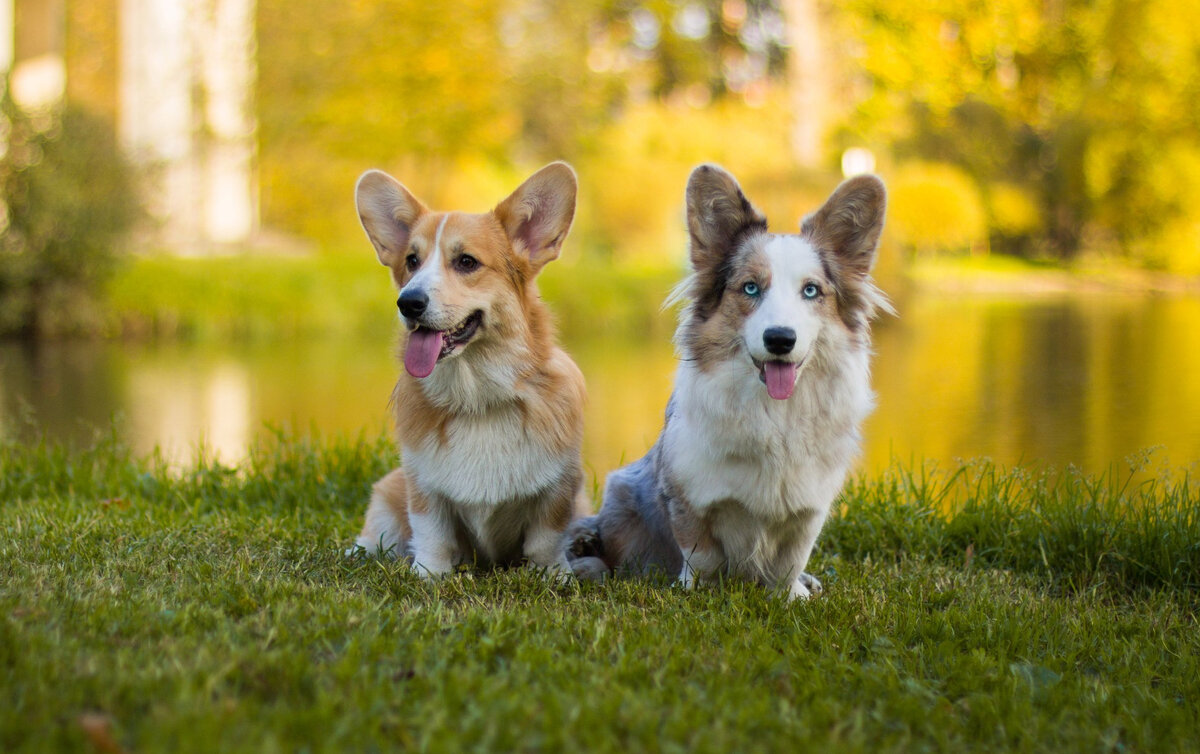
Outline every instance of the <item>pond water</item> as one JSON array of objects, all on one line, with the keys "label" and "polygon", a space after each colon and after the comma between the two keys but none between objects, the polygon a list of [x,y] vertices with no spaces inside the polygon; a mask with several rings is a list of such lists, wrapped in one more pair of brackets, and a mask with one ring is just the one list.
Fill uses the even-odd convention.
[{"label": "pond water", "polygon": [[[1102,473],[1137,452],[1155,446],[1154,466],[1196,473],[1200,455],[1200,298],[1075,294],[1048,298],[911,297],[902,304],[902,315],[877,326],[874,378],[880,405],[865,427],[866,445],[859,468],[873,474],[892,463],[931,460],[946,467],[961,458],[987,457],[1006,465],[1075,466]],[[0,344],[0,434],[25,440],[43,434],[74,443],[87,442],[114,421],[138,453],[160,447],[174,462],[187,463],[202,445],[226,463],[237,463],[254,440],[272,427],[327,437],[387,432],[387,401],[397,370],[391,343],[321,340],[247,345],[82,343]],[[656,438],[675,367],[671,346],[664,338],[647,342],[602,336],[566,338],[566,345],[588,378],[589,393],[584,461],[596,478],[643,453]]]}]

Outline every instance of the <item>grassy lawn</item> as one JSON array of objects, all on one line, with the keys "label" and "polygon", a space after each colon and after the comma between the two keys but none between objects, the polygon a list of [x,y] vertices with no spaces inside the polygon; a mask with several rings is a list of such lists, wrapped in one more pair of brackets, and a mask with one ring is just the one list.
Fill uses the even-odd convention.
[{"label": "grassy lawn", "polygon": [[882,479],[853,482],[811,565],[827,585],[825,597],[791,606],[753,586],[730,582],[687,593],[639,581],[553,587],[526,570],[461,575],[431,586],[396,564],[341,556],[356,530],[369,482],[389,466],[387,440],[313,442],[282,436],[261,444],[247,464],[235,470],[200,459],[184,472],[168,472],[162,460],[135,458],[112,436],[83,451],[0,443],[0,750],[133,752],[462,750],[733,751],[767,750],[905,751],[1185,751],[1200,748],[1200,493],[1194,483],[1125,482],[969,467],[950,473],[899,468]]},{"label": "grassy lawn", "polygon": [[[249,254],[220,257],[181,258],[167,255],[129,258],[106,287],[107,321],[102,334],[136,338],[231,339],[244,340],[353,335],[387,339],[395,330],[394,291],[386,270],[380,266],[364,239],[360,248],[333,253],[294,255]],[[604,331],[639,337],[669,338],[674,326],[675,314],[661,311],[663,300],[685,273],[681,266],[669,263],[615,266],[599,259],[574,254],[549,265],[538,280],[541,293],[550,304],[562,331],[569,333]],[[1200,279],[1167,276],[1113,263],[1081,262],[1069,267],[1033,263],[997,256],[973,258],[920,258],[907,265],[904,275],[916,288],[937,294],[1031,295],[1073,292],[1200,293]],[[905,283],[889,277],[883,286],[902,301]]]},{"label": "grassy lawn", "polygon": [[[238,340],[354,335],[390,339],[395,327],[395,291],[387,271],[378,262],[364,238],[361,249],[351,252],[290,256],[256,255],[198,258],[159,256],[129,258],[108,285],[105,293],[109,315],[105,334],[132,337]],[[674,326],[674,315],[661,312],[662,302],[684,272],[673,265],[617,269],[598,260],[571,257],[550,265],[538,279],[540,291],[551,305],[560,328],[568,332],[605,331],[668,338]]]},{"label": "grassy lawn", "polygon": [[1152,294],[1195,295],[1200,293],[1200,277],[1180,275],[1139,267],[1126,260],[1087,255],[1068,263],[1049,261],[1026,260],[997,254],[981,256],[964,256],[921,257],[908,260],[904,274],[912,284],[925,291],[945,295],[1029,296],[1074,293],[1146,295]]}]

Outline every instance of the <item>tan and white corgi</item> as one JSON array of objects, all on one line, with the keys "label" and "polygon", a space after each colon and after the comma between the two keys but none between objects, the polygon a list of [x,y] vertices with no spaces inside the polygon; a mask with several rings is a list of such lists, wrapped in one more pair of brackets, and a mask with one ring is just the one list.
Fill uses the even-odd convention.
[{"label": "tan and white corgi", "polygon": [[407,331],[403,341],[403,372],[391,400],[403,465],[376,482],[356,545],[372,553],[407,557],[420,575],[431,578],[450,573],[458,564],[509,565],[524,561],[560,576],[570,573],[560,542],[562,532],[577,515],[590,510],[583,488],[581,450],[585,391],[583,377],[574,362],[555,344],[553,327],[534,280],[542,268],[558,256],[574,216],[577,178],[569,165],[554,162],[535,173],[489,213],[432,212],[397,181],[381,171],[367,171],[357,183],[356,202],[362,224],[382,264],[387,266],[399,291],[398,308]]},{"label": "tan and white corgi", "polygon": [[883,224],[886,191],[878,178],[863,175],[844,182],[821,208],[804,220],[799,234],[769,234],[766,219],[745,197],[734,177],[717,166],[703,165],[693,170],[686,192],[692,273],[677,290],[688,301],[675,336],[680,362],[662,433],[645,457],[608,475],[601,512],[574,524],[565,541],[577,576],[595,578],[617,571],[665,571],[690,588],[697,579],[727,573],[783,589],[792,598],[807,597],[821,590],[820,582],[804,570],[819,533],[860,446],[860,424],[874,406],[869,382],[870,322],[877,310],[892,309],[869,275]]}]

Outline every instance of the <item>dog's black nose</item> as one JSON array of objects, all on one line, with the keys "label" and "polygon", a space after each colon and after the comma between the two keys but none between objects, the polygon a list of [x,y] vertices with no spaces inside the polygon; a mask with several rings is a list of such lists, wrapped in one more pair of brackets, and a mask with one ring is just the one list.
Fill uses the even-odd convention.
[{"label": "dog's black nose", "polygon": [[402,291],[397,301],[397,305],[401,314],[408,319],[418,319],[425,311],[429,302],[428,296],[422,290],[414,290],[412,291]]},{"label": "dog's black nose", "polygon": [[776,355],[783,355],[791,352],[796,342],[796,336],[795,332],[792,328],[780,327],[772,327],[765,330],[763,334],[763,343],[769,353]]}]

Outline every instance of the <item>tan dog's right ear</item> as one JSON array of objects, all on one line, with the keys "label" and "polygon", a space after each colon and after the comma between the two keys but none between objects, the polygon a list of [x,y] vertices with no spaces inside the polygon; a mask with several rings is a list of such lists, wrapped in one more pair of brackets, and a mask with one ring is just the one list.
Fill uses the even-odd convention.
[{"label": "tan dog's right ear", "polygon": [[356,205],[362,225],[383,265],[393,267],[401,262],[406,254],[412,229],[422,214],[429,210],[394,178],[379,170],[369,170],[360,177],[355,188]]},{"label": "tan dog's right ear", "polygon": [[574,170],[564,162],[553,162],[538,171],[524,182],[509,196],[498,204],[494,211],[515,251],[528,259],[535,274],[549,262],[557,258],[573,220],[577,193],[577,180]]}]

